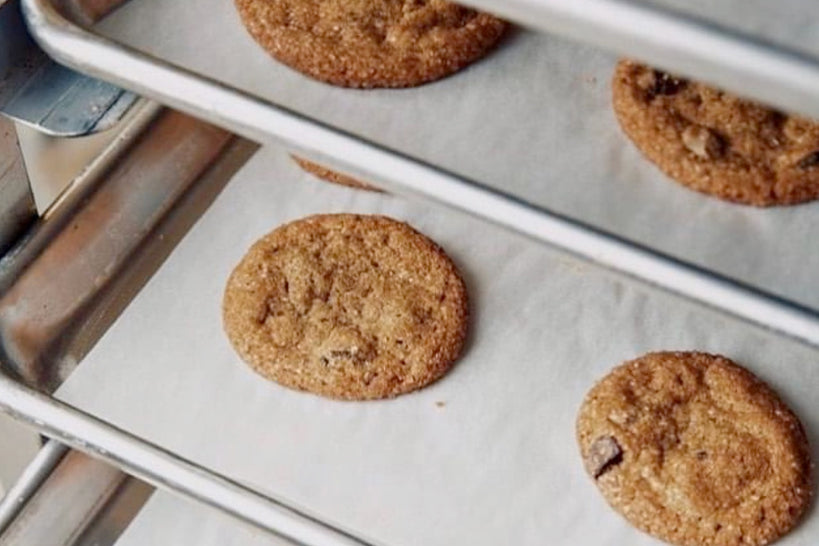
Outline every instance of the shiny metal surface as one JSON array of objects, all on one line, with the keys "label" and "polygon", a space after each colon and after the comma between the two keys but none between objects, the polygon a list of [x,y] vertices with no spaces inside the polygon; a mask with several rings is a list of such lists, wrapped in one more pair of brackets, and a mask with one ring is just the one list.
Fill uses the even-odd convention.
[{"label": "shiny metal surface", "polygon": [[82,185],[81,180],[89,178],[89,174],[98,171],[101,158],[111,156],[112,149],[121,148],[121,143],[125,142],[141,124],[147,123],[160,107],[154,103],[150,103],[145,99],[141,99],[115,127],[108,131],[77,138],[62,138],[48,136],[37,130],[22,124],[15,124],[19,143],[38,213],[42,215],[47,214],[53,204],[58,201],[62,195],[76,185]]},{"label": "shiny metal surface", "polygon": [[[463,0],[465,4],[495,12],[525,26],[576,39],[645,61],[675,72],[709,82],[742,95],[791,111],[819,117],[819,59],[774,45],[759,37],[716,25],[710,21],[676,12],[669,7],[638,0]],[[806,1],[805,16],[809,16],[814,8]]]},{"label": "shiny metal surface", "polygon": [[[366,172],[366,176],[382,183],[395,192],[420,194],[518,231],[592,261],[760,325],[819,346],[819,316],[812,311],[632,244],[502,193],[494,191],[370,142],[358,138],[203,77],[115,44],[81,29],[63,18],[47,0],[23,0],[23,7],[33,35],[45,50],[59,59],[93,75],[110,78],[117,83],[202,118],[231,128],[239,134],[260,142],[288,142],[310,155],[328,158],[327,163],[341,166],[354,174]],[[546,7],[563,8],[569,15],[582,16],[579,9],[572,7],[586,2],[541,1],[526,4],[532,11],[524,10],[522,1],[508,4],[504,13],[521,17],[532,14],[532,24],[550,12]],[[626,27],[625,15],[638,16],[618,2],[598,0],[599,5],[609,6],[611,20]],[[792,67],[791,76],[800,74],[809,89],[819,89],[819,71],[810,66]],[[801,104],[806,107],[818,97],[817,93]],[[638,26],[639,18],[627,22],[630,27]],[[683,26],[693,33],[700,27]]]},{"label": "shiny metal surface", "polygon": [[[150,237],[165,237],[160,223],[232,139],[228,133],[179,114],[166,113],[155,121],[148,137],[141,138],[105,178],[105,182],[85,196],[81,205],[62,217],[51,215],[38,225],[24,247],[40,246],[29,264],[20,253],[5,260],[9,270],[17,266],[18,271],[9,271],[3,281],[8,284],[0,296],[0,329],[3,333],[3,350],[14,372],[31,384],[48,391],[62,381],[101,332],[142,284],[128,281],[146,274],[135,257]],[[154,244],[143,260],[146,268],[154,266],[160,254]]]},{"label": "shiny metal surface", "polygon": [[[4,257],[0,272],[2,278],[5,317],[15,317],[1,327],[6,355],[9,347],[30,341],[31,352],[16,362],[3,359],[4,372],[12,371],[27,377],[38,389],[48,391],[59,383],[91,345],[231,177],[256,149],[256,145],[234,139],[230,134],[177,113],[165,112],[155,119],[156,105],[144,104],[145,112],[131,123],[87,171],[85,179],[76,181],[73,191],[67,192],[16,250]],[[113,541],[153,488],[129,478],[115,467],[72,451],[70,472],[63,479],[40,484],[49,471],[44,461],[37,461],[0,506],[1,523],[14,522],[0,542],[17,545],[50,543],[101,544]],[[55,505],[67,506],[49,527],[42,516]],[[4,394],[0,406],[19,418],[26,410],[13,401],[7,408]],[[89,514],[96,514],[101,505],[106,517],[87,527]],[[37,305],[25,306],[42,294],[48,311],[37,311]],[[36,418],[27,421],[37,429],[47,422]],[[0,383],[15,384],[3,375]],[[23,511],[16,519],[11,519],[21,507]],[[118,493],[106,502],[112,490]],[[47,405],[50,398],[40,397]]]},{"label": "shiny metal surface", "polygon": [[18,0],[0,0],[0,103],[5,102],[6,98],[16,89],[15,80],[12,79],[12,71],[25,56],[34,44],[27,32],[20,12]]},{"label": "shiny metal surface", "polygon": [[0,116],[0,255],[8,249],[34,220],[36,213],[34,200],[14,125],[11,121],[4,119]]},{"label": "shiny metal surface", "polygon": [[36,428],[58,441],[113,465],[155,486],[173,490],[183,496],[218,509],[252,525],[298,543],[313,546],[342,546],[363,545],[368,543],[323,523],[305,513],[272,499],[188,461],[91,416],[22,385],[0,373],[0,410]]},{"label": "shiny metal surface", "polygon": [[[37,488],[16,515],[15,519],[0,533],[0,544],[7,546],[71,546],[88,542],[95,532],[98,539],[109,537],[108,544],[112,544],[124,528],[119,520],[127,519],[135,514],[150,494],[151,488],[143,484],[139,484],[114,468],[74,451],[65,452],[50,469],[45,463],[58,448],[47,447],[35,463],[35,470],[48,471]],[[106,542],[95,542],[99,546]]]},{"label": "shiny metal surface", "polygon": [[111,129],[137,100],[137,96],[110,84],[80,75],[44,58],[42,65],[31,75],[14,96],[0,106],[0,111],[8,117],[32,127],[48,135],[62,137],[74,137],[87,135]]},{"label": "shiny metal surface", "polygon": [[84,76],[53,62],[37,48],[26,32],[19,8],[19,0],[6,0],[0,7],[0,113],[19,122],[33,127],[47,134],[64,137],[82,136],[106,130],[114,126],[137,100],[135,95],[107,83]]},{"label": "shiny metal surface", "polygon": [[[123,469],[156,486],[168,488],[303,544],[358,544],[362,542],[297,511],[195,465],[57,401],[45,394],[63,379],[233,175],[257,148],[251,143],[234,139],[229,133],[177,113],[167,112],[160,115],[98,183],[91,183],[68,194],[20,245],[24,246],[6,255],[0,265],[0,332],[3,344],[2,372],[0,376],[0,410],[70,446],[114,465],[97,467],[86,459],[71,458],[76,468],[98,469],[91,473],[75,470],[70,478],[93,483],[88,497],[75,486],[37,490],[56,496],[60,491],[78,495],[77,506],[100,506],[105,492],[119,488]],[[43,523],[31,525],[22,512],[3,536],[3,543],[36,544],[46,536],[64,537],[77,531],[76,516],[53,522],[57,527],[44,534]],[[25,385],[8,374],[23,378],[36,389]],[[26,505],[40,506],[34,495]]]},{"label": "shiny metal surface", "polygon": [[[286,142],[354,172],[364,172],[396,192],[423,195],[483,217],[603,265],[819,347],[819,318],[814,312],[652,252],[391,151],[220,84],[100,39],[70,23],[47,0],[22,0],[33,33],[48,53],[81,70],[103,77],[262,142]],[[539,28],[550,29],[624,51],[644,50],[648,60],[734,88],[751,84],[758,99],[819,115],[819,70],[813,61],[745,38],[721,33],[691,20],[671,17],[661,11],[612,0],[517,0],[502,4],[487,0],[466,0]],[[309,516],[206,470],[25,386],[5,375],[0,376],[0,408],[67,444],[124,469],[157,486],[172,489],[189,498],[208,504],[264,529],[304,544],[365,544],[362,540],[324,525]],[[40,314],[22,298],[47,279],[44,275],[14,278],[0,304],[0,329],[14,338],[6,349],[7,363],[32,383],[48,387],[60,379],[103,328],[118,305],[124,305],[127,294],[115,305],[98,304],[99,292],[80,291],[79,295],[58,294],[58,305],[67,312],[55,318]],[[72,330],[70,325],[90,325],[88,339],[76,332],[67,336],[75,341],[67,344],[54,333]],[[47,272],[57,261],[46,252],[31,265]],[[80,247],[66,234],[65,252],[78,252]],[[79,268],[71,283],[88,279],[90,270]],[[7,310],[20,308],[28,312],[25,322]],[[99,315],[86,313],[88,306],[97,307]],[[169,204],[182,194],[166,194]],[[128,268],[136,274],[145,274],[138,266]],[[98,271],[103,262],[95,262],[92,269]]]},{"label": "shiny metal surface", "polygon": [[55,0],[54,4],[62,14],[63,14],[69,19],[81,25],[88,25],[97,21],[107,14],[129,0]]},{"label": "shiny metal surface", "polygon": [[[0,376],[0,410],[66,444],[113,465],[100,467],[92,473],[74,471],[72,479],[91,480],[90,496],[72,487],[44,490],[51,496],[63,489],[81,496],[75,502],[80,507],[103,502],[104,492],[119,487],[122,469],[152,484],[171,489],[261,527],[305,544],[363,544],[357,539],[325,525],[300,512],[217,475],[68,406],[8,376],[10,372],[46,392],[58,384],[152,272],[229,179],[256,149],[255,145],[233,139],[229,133],[179,114],[168,112],[160,116],[98,185],[76,194],[43,221],[40,231],[47,240],[30,260],[23,250],[6,257],[3,295],[0,299],[0,330],[3,342],[3,372]],[[75,518],[52,522],[59,527],[47,530],[41,525],[28,525],[23,513],[6,532],[2,540],[11,544],[36,544],[46,536],[66,537],[77,530]],[[97,468],[86,460],[72,457],[76,467]],[[33,245],[39,239],[36,235],[21,244]],[[58,226],[52,233],[45,229],[54,222]]]},{"label": "shiny metal surface", "polygon": [[148,500],[155,490],[152,486],[128,476],[121,484],[109,500],[78,538],[74,540],[71,546],[113,546],[131,522]]},{"label": "shiny metal surface", "polygon": [[49,245],[51,241],[63,228],[80,205],[96,188],[100,179],[112,166],[132,145],[134,141],[154,119],[161,110],[160,106],[144,99],[134,109],[128,121],[119,130],[115,137],[107,143],[79,174],[71,180],[47,208],[40,212],[41,218],[10,250],[0,257],[0,297],[13,283],[21,272]]},{"label": "shiny metal surface", "polygon": [[[754,36],[741,34],[689,16],[674,12],[667,7],[631,0],[467,0],[462,3],[494,12],[524,26],[577,39],[641,59],[677,72],[713,83],[746,96],[789,110],[819,117],[819,59],[772,45]],[[44,49],[65,64],[107,80],[120,82],[127,87],[157,98],[168,88],[160,81],[162,72],[136,63],[134,54],[122,55],[122,49],[69,23],[59,15],[50,0],[22,0],[34,35]],[[233,111],[212,106],[211,110],[222,118],[222,123],[242,123]],[[102,50],[126,62],[118,66],[99,56]],[[140,72],[139,79],[126,75],[126,69]],[[202,103],[194,97],[186,96],[185,103]]]},{"label": "shiny metal surface", "polygon": [[[128,119],[115,130],[79,139],[53,139],[25,126],[16,125],[16,130],[31,189],[40,212],[45,213],[57,197],[74,181],[82,186],[81,178],[100,173],[99,165],[117,155],[114,151],[123,149],[122,142],[132,140],[156,114],[158,106],[146,104],[133,108]],[[47,478],[67,449],[56,442],[50,442],[40,450],[38,434],[0,414],[0,434],[6,434],[0,442],[0,479],[9,491],[5,498],[0,490],[0,534],[22,508],[28,510],[28,500],[42,487],[58,487],[51,481],[44,485]],[[79,526],[86,513],[80,514],[81,507],[75,504],[63,503],[59,518],[67,521],[73,517]],[[0,155],[0,162],[18,159],[17,155],[5,152]],[[100,522],[100,529],[113,529],[114,524]],[[0,119],[0,125],[11,126],[12,121]],[[0,207],[9,205],[8,201],[0,199]],[[91,465],[76,467],[93,471]],[[53,516],[53,510],[48,506],[49,518]],[[78,480],[77,487],[82,487],[82,480]],[[20,164],[20,174],[25,174]],[[38,519],[28,518],[29,523]]]},{"label": "shiny metal surface", "polygon": [[5,497],[0,500],[0,538],[16,517],[51,474],[57,466],[59,462],[68,451],[66,447],[54,441],[49,441],[36,455],[23,472],[16,483],[9,489]]}]

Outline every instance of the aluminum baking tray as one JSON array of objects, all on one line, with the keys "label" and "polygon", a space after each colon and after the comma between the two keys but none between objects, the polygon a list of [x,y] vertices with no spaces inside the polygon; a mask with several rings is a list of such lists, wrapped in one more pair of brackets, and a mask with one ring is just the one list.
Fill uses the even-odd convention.
[{"label": "aluminum baking tray", "polygon": [[[154,484],[169,487],[270,530],[294,536],[306,544],[359,544],[343,534],[326,528],[280,504],[55,399],[49,394],[70,374],[84,354],[238,168],[257,147],[211,125],[171,112],[157,113],[156,104],[146,104],[116,139],[19,243],[0,260],[0,340],[0,410],[43,433]],[[37,490],[33,481],[13,490],[14,496],[0,502],[0,532],[13,532],[11,540],[32,538],[45,529],[13,524],[20,502]],[[85,506],[73,506],[61,513],[60,528],[87,523],[73,518],[81,516]],[[111,483],[94,475],[95,487],[115,486],[119,479],[114,472]],[[73,471],[95,465],[73,465]],[[75,483],[82,483],[82,476],[71,476]],[[69,490],[86,500],[89,495]]]},{"label": "aluminum baking tray", "polygon": [[[472,290],[477,320],[469,354],[448,379],[423,393],[381,406],[385,414],[403,416],[397,430],[405,430],[407,412],[423,412],[428,431],[441,441],[458,430],[476,431],[495,421],[503,441],[487,443],[470,433],[470,445],[492,445],[484,454],[514,450],[515,479],[534,482],[521,497],[537,504],[538,513],[527,512],[528,524],[509,533],[542,531],[543,520],[577,529],[601,528],[597,516],[614,530],[614,543],[641,541],[604,508],[578,466],[570,434],[574,403],[560,403],[579,397],[590,379],[613,361],[649,348],[688,347],[723,351],[748,364],[777,386],[805,419],[809,432],[816,429],[812,416],[816,351],[650,290],[498,230],[456,214],[449,220],[443,210],[387,197],[330,187],[299,172],[281,150],[266,150],[241,172],[132,306],[60,392],[60,396],[95,414],[109,402],[111,406],[97,415],[142,435],[141,439],[6,381],[0,382],[0,399],[23,417],[67,443],[122,466],[164,488],[176,489],[304,544],[362,543],[266,498],[283,494],[271,484],[262,485],[264,496],[249,490],[249,476],[238,476],[244,487],[218,476],[225,459],[205,461],[211,472],[178,458],[182,455],[197,460],[205,451],[180,452],[173,443],[184,437],[248,454],[258,463],[272,455],[308,460],[289,448],[281,451],[280,428],[272,435],[268,416],[259,442],[236,442],[236,433],[258,430],[246,413],[276,417],[277,412],[251,410],[258,395],[273,401],[284,397],[285,414],[297,415],[299,406],[313,407],[311,421],[362,413],[371,423],[382,411],[378,405],[356,408],[270,388],[231,357],[226,360],[218,322],[219,286],[245,243],[282,219],[319,210],[382,210],[409,220],[442,242],[462,266]],[[159,518],[154,508],[124,536],[125,544],[145,544],[159,519],[169,524],[167,537],[203,543],[218,537],[220,544],[288,544],[194,509],[185,509],[177,522]],[[580,503],[594,506],[595,525],[570,525],[576,519],[544,518],[538,491],[562,492],[569,487]],[[179,420],[200,423],[205,414],[197,409],[185,412],[196,392],[206,393],[205,408],[213,406],[210,393],[218,393],[227,424],[206,419],[208,426],[179,427]],[[129,427],[138,414],[170,422],[171,433]],[[145,174],[134,161],[116,172],[129,173],[122,189]],[[203,384],[208,369],[227,373],[214,389]],[[336,435],[367,433],[346,417]],[[508,476],[494,469],[480,483],[504,483]],[[463,478],[462,457],[444,457],[455,465],[445,467]],[[812,526],[804,524],[793,544],[810,540]],[[189,325],[169,338],[168,321]],[[145,376],[161,379],[142,396]],[[510,385],[502,394],[473,386]],[[372,446],[381,471],[385,446]],[[542,465],[567,470],[558,477],[540,470]],[[196,325],[178,314],[189,317],[192,303],[198,308]],[[527,441],[506,424],[507,420],[523,427]],[[194,357],[187,348],[198,344],[206,356]],[[148,149],[164,151],[167,134]],[[303,420],[289,433],[315,428]],[[293,475],[302,475],[311,465],[295,464]],[[372,475],[372,467],[353,469],[353,475]],[[97,311],[85,319],[87,328],[100,320]],[[486,495],[479,508],[492,510],[492,497]],[[445,452],[460,445],[451,439],[440,446]],[[172,449],[168,452],[144,443],[146,439]],[[522,385],[538,386],[519,399]],[[501,380],[512,368],[518,381]],[[143,366],[158,365],[165,371],[155,374]],[[481,463],[483,458],[474,452],[466,458]],[[555,429],[546,422],[557,417],[560,423]],[[314,451],[335,456],[335,448]],[[200,290],[202,280],[217,288]],[[401,517],[406,532],[414,523]],[[104,215],[97,223],[104,233],[106,224]],[[462,527],[453,525],[447,532],[457,534]],[[515,336],[532,341],[517,344]],[[210,524],[197,523],[204,516]]]},{"label": "aluminum baking tray", "polygon": [[[47,0],[26,0],[23,5],[34,35],[58,59],[225,126],[260,142],[280,141],[391,186],[396,192],[419,194],[468,211],[635,276],[806,340],[819,340],[815,311],[802,306],[819,307],[819,297],[808,285],[819,271],[819,260],[779,243],[814,237],[811,207],[755,214],[665,190],[645,186],[650,170],[619,138],[607,110],[605,85],[613,59],[583,47],[568,53],[566,43],[526,31],[514,33],[496,55],[461,76],[415,90],[365,93],[334,89],[311,82],[270,61],[245,34],[229,2],[198,0],[195,5],[164,0],[134,0],[106,19],[100,32],[114,32],[119,40],[136,39],[148,54],[70,24]],[[806,61],[789,65],[787,55],[769,47],[754,49],[748,40],[642,5],[600,1],[587,14],[584,2],[541,2],[498,4],[496,9],[539,28],[543,20],[593,24],[602,36],[603,20],[633,30],[662,28],[655,38],[690,33],[696,46],[722,39],[745,53],[742,59],[757,51],[750,65],[769,74],[785,66],[805,84],[814,66]],[[619,193],[606,172],[614,163],[623,166],[638,184]],[[591,107],[595,116],[559,115],[568,97]],[[595,151],[604,150],[605,161],[588,161],[590,143]],[[658,232],[653,226],[670,221],[685,228]],[[587,74],[598,85],[592,94],[580,84]],[[809,93],[805,92],[799,107],[810,111]],[[622,219],[633,219],[630,229],[619,229]],[[491,123],[475,113],[492,112]],[[583,70],[566,79],[565,69]],[[422,126],[435,119],[434,132]],[[773,55],[777,63],[767,63],[765,55]],[[439,126],[452,127],[453,131],[438,132]],[[655,253],[633,243],[655,247]],[[777,97],[789,96],[777,87]],[[792,81],[775,77],[764,81]]]},{"label": "aluminum baking tray", "polygon": [[[316,113],[297,113],[255,93],[225,85],[96,38],[65,21],[46,1],[26,0],[26,10],[34,33],[50,53],[93,74],[101,75],[261,141],[286,141],[298,148],[346,164],[397,191],[421,194],[469,211],[620,270],[816,344],[819,337],[815,311],[662,256],[549,211],[541,204],[533,204],[489,186],[490,180],[453,174],[459,168],[442,168],[411,159],[412,155],[351,133],[349,129],[315,121]],[[560,10],[531,12],[531,25],[545,28],[559,24],[568,34],[579,35],[578,29],[594,29],[600,43],[635,37],[634,43],[645,45],[667,34],[670,45],[644,56],[664,66],[673,66],[737,89],[751,82],[756,96],[803,112],[815,112],[815,66],[810,59],[714,29],[700,23],[635,4],[596,1],[591,22],[583,12],[584,2],[513,4],[517,7],[560,6]],[[114,461],[153,481],[216,505],[262,527],[289,534],[310,543],[357,542],[351,537],[323,528],[316,535],[314,522],[234,483],[228,482],[105,424],[3,380],[3,405],[67,442]],[[733,68],[720,77],[717,69],[726,67],[730,57]],[[703,57],[711,46],[720,52],[710,56],[711,64]],[[682,47],[696,49],[693,55],[681,55]],[[419,106],[409,94],[402,94],[410,105]],[[519,33],[516,38],[526,40],[531,34]],[[480,179],[482,184],[470,183],[469,178]],[[765,222],[777,223],[776,218],[766,217]],[[530,52],[537,59],[537,47]]]},{"label": "aluminum baking tray", "polygon": [[[300,511],[371,543],[395,546],[469,544],[624,544],[654,546],[657,542],[625,525],[606,505],[584,473],[574,438],[575,414],[583,396],[597,378],[621,360],[655,349],[696,349],[729,354],[772,383],[795,408],[814,441],[819,413],[817,351],[583,262],[511,232],[441,206],[329,185],[300,172],[284,150],[268,147],[257,153],[237,174],[142,291],[60,389],[55,396],[163,448]],[[221,300],[226,278],[248,246],[274,226],[312,213],[341,212],[383,213],[409,222],[442,244],[463,273],[471,294],[473,319],[467,353],[443,380],[416,393],[392,400],[368,403],[337,402],[286,389],[260,378],[238,359],[222,331]],[[199,522],[208,513],[193,509],[158,519],[155,508],[147,521],[138,521],[144,538],[161,529],[167,542],[278,544],[277,540],[216,518],[206,527]],[[819,532],[819,520],[813,511],[782,546],[814,545]]]}]

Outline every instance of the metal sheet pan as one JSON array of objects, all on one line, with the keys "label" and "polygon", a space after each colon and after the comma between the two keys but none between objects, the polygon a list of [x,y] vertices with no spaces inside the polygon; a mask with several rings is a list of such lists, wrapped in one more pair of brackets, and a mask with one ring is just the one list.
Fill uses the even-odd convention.
[{"label": "metal sheet pan", "polygon": [[[286,140],[301,149],[330,157],[359,171],[366,170],[375,180],[388,182],[395,190],[418,194],[460,208],[627,273],[765,325],[812,342],[819,340],[819,324],[815,312],[766,294],[650,252],[533,204],[506,189],[496,189],[503,178],[494,179],[495,189],[481,177],[480,184],[429,163],[420,162],[401,150],[352,135],[347,128],[335,128],[259,97],[195,73],[90,35],[67,22],[48,4],[35,0],[27,0],[25,6],[32,31],[52,54],[69,62],[77,62],[79,53],[83,67],[91,73],[104,74],[180,108],[228,126],[246,136],[264,141]],[[234,26],[224,26],[218,10],[226,4],[203,0],[201,4],[184,4],[198,9],[180,18],[165,11],[163,19],[177,23],[203,20],[189,16],[207,12],[206,22],[219,22],[218,32],[201,32],[207,25],[200,24],[191,32],[163,32],[152,26],[152,42],[173,41],[175,36],[192,37],[190,44],[176,44],[215,65],[240,66],[244,73],[249,73],[250,62],[235,63],[237,42],[211,38],[230,28],[245,40],[246,48],[253,45],[240,29],[234,12]],[[500,82],[501,100],[512,104],[521,98],[540,99],[513,80],[498,77],[494,71],[489,78]],[[437,118],[462,127],[455,114],[477,97],[479,104],[484,95],[473,92],[448,95],[447,103],[456,107]],[[447,85],[463,86],[464,78],[456,78],[434,87],[424,87],[426,94],[418,95],[419,90],[389,96],[401,97],[409,107],[427,108],[429,89],[445,89]],[[573,138],[582,125],[568,126],[573,141],[581,143],[580,156],[569,165],[570,170],[590,163],[587,141]],[[565,159],[566,132],[559,132],[549,160]],[[516,62],[490,65],[520,76],[520,56]],[[313,96],[303,78],[298,78],[295,94]],[[215,42],[228,48],[209,56],[202,47]],[[388,115],[395,110],[390,108],[369,115],[390,125]],[[431,135],[401,132],[410,142],[420,142]],[[487,125],[482,118],[480,127],[466,136],[467,147]],[[536,48],[529,56],[547,62],[553,57]],[[140,25],[141,18],[123,12],[128,27]],[[251,50],[270,67],[275,65],[255,47]],[[488,63],[483,63],[469,74],[486,74]],[[508,134],[491,131],[496,146]],[[573,180],[576,173],[571,170],[555,175]],[[516,126],[509,135],[527,135],[526,131]],[[285,78],[272,85],[278,90],[289,81]],[[324,108],[338,110],[339,104],[324,102]],[[629,217],[633,208],[618,212],[618,217]],[[527,141],[522,149],[540,151]],[[577,56],[570,56],[568,66],[576,66]],[[793,285],[789,282],[776,282],[774,288]],[[544,123],[536,123],[534,135],[538,135]],[[541,161],[534,173],[543,173],[545,167]],[[529,107],[524,119],[535,119]],[[665,222],[666,203],[659,217]],[[597,203],[609,208],[613,203],[601,201]],[[444,145],[440,150],[451,151],[455,147]],[[539,73],[550,78],[554,70]],[[557,108],[566,108],[566,103],[556,102]],[[571,195],[590,195],[574,190]],[[374,94],[370,94],[369,104],[374,104]]]},{"label": "metal sheet pan", "polygon": [[819,23],[813,15],[817,6],[810,0],[780,0],[773,2],[766,0],[721,0],[717,2],[709,0],[636,0],[635,4],[642,4],[690,16],[720,27],[728,32],[739,33],[755,36],[762,40],[803,53],[814,58],[819,57]]},{"label": "metal sheet pan", "polygon": [[[621,133],[611,112],[609,83],[616,58],[598,50],[531,32],[515,32],[493,55],[463,73],[439,83],[416,89],[359,92],[334,88],[311,81],[270,59],[245,33],[232,4],[219,0],[194,0],[195,5],[167,0],[133,0],[105,22],[101,31],[138,49],[235,86],[332,125],[535,204],[780,295],[819,308],[819,291],[814,289],[814,280],[819,274],[819,257],[804,251],[803,241],[819,238],[819,225],[814,221],[819,205],[760,210],[723,203],[691,192],[671,182],[641,157]],[[190,12],[207,13],[208,17],[191,17]]]},{"label": "metal sheet pan", "polygon": [[[146,287],[58,392],[58,397],[165,448],[376,544],[541,544],[546,537],[551,544],[657,544],[626,525],[608,509],[583,472],[574,441],[574,416],[584,393],[601,374],[620,361],[655,349],[695,349],[724,353],[744,363],[774,385],[801,415],[813,440],[817,429],[819,372],[816,351],[591,266],[502,229],[440,207],[328,185],[299,172],[282,150],[266,149],[255,156],[233,180]],[[251,242],[280,223],[312,213],[337,211],[382,212],[408,221],[441,243],[463,270],[471,292],[475,318],[468,353],[444,380],[414,395],[377,403],[341,403],[283,389],[258,377],[239,361],[222,333],[220,306],[225,279]],[[812,514],[782,545],[814,544],[819,532],[819,520]]]},{"label": "metal sheet pan", "polygon": [[[466,0],[464,4],[491,11],[528,27],[557,33],[643,59],[792,110],[819,114],[816,92],[819,75],[815,37],[809,21],[813,8],[809,0],[790,0],[778,3],[779,11],[773,11],[764,0],[722,2],[715,7],[699,0],[693,3],[676,0]],[[127,68],[103,64],[89,56],[89,35],[73,43],[66,42],[64,32],[82,37],[48,14],[51,1],[70,5],[73,9],[66,10],[76,19],[87,22],[90,18],[75,0],[25,0],[34,33],[47,50],[67,63],[122,78]],[[155,82],[142,82],[149,87],[156,86]]]},{"label": "metal sheet pan", "polygon": [[[416,162],[381,145],[365,141],[279,107],[261,98],[96,39],[63,21],[45,0],[24,0],[34,34],[50,52],[67,63],[104,76],[261,141],[286,140],[307,151],[311,151],[371,173],[375,179],[388,181],[389,188],[419,193],[483,216],[536,238],[569,248],[581,255],[715,305],[745,317],[808,340],[819,341],[815,312],[790,304],[626,244],[567,219],[474,184],[451,173]],[[530,13],[529,23],[540,28],[556,28],[607,46],[634,51],[662,43],[663,47],[648,49],[650,59],[664,66],[680,67],[681,72],[696,74],[731,87],[751,89],[755,96],[798,110],[819,112],[816,107],[817,71],[813,60],[764,46],[756,40],[728,35],[686,19],[670,18],[658,12],[615,1],[592,2],[598,9],[589,9],[590,2],[541,1],[548,9]],[[17,404],[22,416],[36,422],[38,415],[47,418],[37,425],[70,442],[123,465],[157,483],[166,481],[189,495],[218,505],[269,529],[279,512],[237,485],[204,475],[200,470],[87,417],[15,389],[4,381],[5,401]],[[512,16],[525,20],[522,1],[496,5]],[[324,541],[325,536],[318,532],[313,538]],[[117,448],[111,453],[104,446]]]}]

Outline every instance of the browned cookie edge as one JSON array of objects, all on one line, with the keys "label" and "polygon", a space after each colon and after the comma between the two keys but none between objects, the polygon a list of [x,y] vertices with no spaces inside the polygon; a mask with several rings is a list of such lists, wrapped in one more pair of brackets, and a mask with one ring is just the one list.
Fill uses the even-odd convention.
[{"label": "browned cookie edge", "polygon": [[327,168],[318,164],[295,155],[291,154],[291,158],[297,163],[300,168],[306,172],[315,176],[320,179],[331,183],[362,190],[377,192],[382,192],[384,191],[372,185],[355,178]]},{"label": "browned cookie edge", "polygon": [[245,27],[258,44],[277,60],[298,71],[320,81],[341,87],[360,88],[403,88],[417,86],[447,77],[463,69],[487,55],[499,42],[507,27],[505,22],[492,15],[480,12],[470,24],[468,30],[451,36],[440,48],[410,62],[381,62],[377,59],[365,59],[355,51],[334,51],[309,35],[303,34],[297,37],[285,32],[269,21],[264,0],[234,0],[241,19]]},{"label": "browned cookie edge", "polygon": [[[616,67],[612,81],[613,108],[622,130],[643,154],[667,175],[690,189],[731,202],[762,207],[799,204],[819,198],[819,124],[800,118],[784,116],[759,104],[743,100],[700,83],[684,80],[629,60],[621,60]],[[755,118],[766,113],[788,120],[796,137],[806,140],[807,149],[782,150],[775,161],[749,159],[746,142],[733,149],[730,137],[716,127],[705,127],[692,122],[673,108],[676,91],[687,86],[695,87],[720,100],[729,99],[736,104],[729,123],[735,126],[746,115],[749,126]],[[759,135],[756,148],[781,144],[775,136]],[[646,96],[652,94],[672,108],[656,107]],[[641,85],[651,71],[658,77],[651,86]],[[815,154],[815,166],[809,163]]]},{"label": "browned cookie edge", "polygon": [[[806,434],[798,418],[770,387],[747,370],[722,356],[695,352],[657,352],[621,364],[594,385],[585,397],[578,414],[576,425],[578,445],[587,470],[609,505],[640,530],[673,544],[681,546],[735,546],[768,544],[788,533],[799,521],[811,502],[813,494],[813,468]],[[638,376],[640,368],[663,359],[679,359],[703,370],[710,366],[716,366],[727,374],[736,389],[760,411],[765,413],[786,439],[780,447],[794,459],[796,467],[780,469],[787,477],[789,472],[795,474],[793,488],[786,491],[780,491],[781,505],[769,515],[768,521],[757,521],[755,527],[746,525],[739,533],[721,534],[720,526],[738,522],[725,522],[710,528],[703,527],[707,522],[693,522],[656,504],[656,499],[641,498],[637,484],[627,482],[624,473],[618,471],[618,465],[641,464],[627,446],[633,439],[621,436],[619,444],[615,433],[598,434],[601,429],[616,428],[599,420],[603,417],[593,414],[593,408],[605,397],[610,385]],[[619,415],[604,418],[620,420]]]},{"label": "browned cookie edge", "polygon": [[[251,368],[264,377],[292,389],[308,392],[333,399],[357,401],[391,398],[423,388],[439,380],[448,372],[461,356],[468,333],[469,319],[469,304],[466,286],[455,264],[439,245],[407,224],[385,216],[348,214],[319,214],[284,224],[256,242],[233,270],[226,284],[222,308],[224,330],[237,353]],[[243,321],[235,319],[239,289],[256,266],[255,259],[286,230],[323,222],[351,221],[360,220],[370,223],[375,229],[384,225],[401,230],[404,236],[409,237],[418,253],[425,253],[440,263],[446,273],[447,298],[455,304],[455,315],[446,327],[450,329],[446,344],[441,345],[425,364],[428,373],[412,382],[377,389],[367,385],[325,383],[291,373],[278,373],[263,362],[257,361],[253,354],[246,354],[236,340],[242,337]]]}]

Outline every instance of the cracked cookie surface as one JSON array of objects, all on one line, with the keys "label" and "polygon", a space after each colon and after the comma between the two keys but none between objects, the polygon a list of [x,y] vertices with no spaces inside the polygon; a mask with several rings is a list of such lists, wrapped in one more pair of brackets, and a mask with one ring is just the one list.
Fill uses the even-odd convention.
[{"label": "cracked cookie surface", "polygon": [[797,418],[770,388],[748,371],[723,357],[704,353],[655,352],[619,366],[594,386],[583,402],[577,421],[578,442],[587,470],[610,505],[636,527],[663,540],[682,546],[731,546],[767,544],[790,531],[809,504],[812,493],[810,454],[805,433]]},{"label": "cracked cookie surface", "polygon": [[617,66],[612,84],[614,109],[622,129],[646,157],[656,164],[666,174],[689,188],[733,202],[758,206],[791,205],[819,198],[819,123],[799,117],[788,115],[697,82],[682,79],[631,61],[623,60]]},{"label": "cracked cookie surface", "polygon": [[223,326],[236,352],[258,373],[285,386],[333,398],[356,400],[388,398],[424,387],[442,377],[461,354],[467,330],[468,308],[466,288],[455,266],[439,246],[404,223],[380,216],[340,214],[313,216],[281,226],[254,244],[228,279],[223,301]]},{"label": "cracked cookie surface", "polygon": [[503,34],[505,23],[496,17],[442,0],[234,0],[244,25],[256,41],[275,58],[291,67],[316,79],[340,86],[363,88],[415,86],[447,76],[484,56],[497,42]]}]

